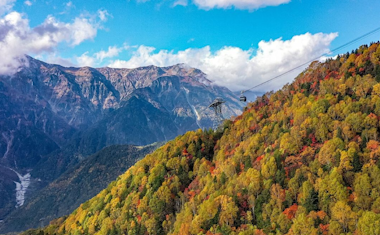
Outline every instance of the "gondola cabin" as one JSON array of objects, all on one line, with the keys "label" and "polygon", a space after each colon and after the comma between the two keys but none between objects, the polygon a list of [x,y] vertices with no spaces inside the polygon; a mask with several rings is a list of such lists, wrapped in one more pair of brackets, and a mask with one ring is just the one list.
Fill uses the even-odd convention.
[{"label": "gondola cabin", "polygon": [[246,96],[242,95],[240,97],[240,101],[242,102],[246,102],[247,99]]}]

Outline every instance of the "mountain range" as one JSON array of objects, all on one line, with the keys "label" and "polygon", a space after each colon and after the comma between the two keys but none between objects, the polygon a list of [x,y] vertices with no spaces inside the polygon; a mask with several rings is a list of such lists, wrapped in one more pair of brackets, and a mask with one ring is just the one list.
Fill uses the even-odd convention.
[{"label": "mountain range", "polygon": [[[228,117],[239,114],[242,107],[237,96],[227,89],[213,84],[202,71],[182,64],[166,67],[149,66],[134,69],[95,68],[85,67],[81,68],[67,67],[45,63],[27,56],[25,64],[17,73],[11,76],[0,76],[0,191],[2,196],[0,200],[0,220],[4,220],[16,208],[20,209],[43,188],[58,178],[68,170],[72,170],[86,158],[107,146],[118,144],[143,145],[170,140],[186,131],[212,127],[214,115],[208,105],[218,96],[227,101],[223,108],[224,116]],[[109,183],[109,177],[104,182]]]}]

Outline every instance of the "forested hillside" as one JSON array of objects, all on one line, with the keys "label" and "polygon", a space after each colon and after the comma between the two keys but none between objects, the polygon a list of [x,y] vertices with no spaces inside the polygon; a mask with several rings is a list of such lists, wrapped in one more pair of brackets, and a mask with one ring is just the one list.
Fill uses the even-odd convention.
[{"label": "forested hillside", "polygon": [[33,197],[21,208],[13,212],[4,220],[0,224],[0,234],[17,231],[22,231],[37,226],[48,225],[51,220],[70,213],[83,203],[96,195],[110,183],[141,159],[147,154],[156,149],[161,144],[156,143],[151,145],[142,147],[127,145],[114,145],[107,147],[96,153],[88,157],[84,160],[64,173],[56,180],[41,190]]},{"label": "forested hillside", "polygon": [[203,131],[189,132],[171,141],[140,161],[95,197],[83,204],[70,215],[56,220],[42,230],[29,231],[24,234],[243,234],[380,234],[380,144],[379,135],[380,103],[380,44],[376,43],[323,63],[315,62],[289,85],[274,93],[268,93],[247,106],[243,114],[231,121],[226,121],[221,131]]}]

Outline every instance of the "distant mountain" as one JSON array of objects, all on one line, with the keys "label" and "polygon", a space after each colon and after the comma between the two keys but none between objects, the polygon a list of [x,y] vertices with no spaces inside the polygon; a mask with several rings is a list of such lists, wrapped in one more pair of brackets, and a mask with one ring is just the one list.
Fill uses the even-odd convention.
[{"label": "distant mountain", "polygon": [[167,141],[190,130],[212,127],[213,111],[207,107],[216,97],[223,97],[227,102],[223,109],[224,115],[228,117],[238,114],[242,105],[236,96],[226,88],[211,85],[211,83],[200,70],[189,68],[181,64],[174,66],[163,68],[152,66],[130,70],[105,68],[99,70],[122,94],[117,104],[103,112],[103,117],[90,125],[77,131],[65,146],[42,158],[37,164],[33,175],[43,181],[50,181],[56,178],[71,166],[73,166],[86,156],[112,144],[125,144],[146,145],[154,142]]},{"label": "distant mountain", "polygon": [[312,234],[339,234],[380,235],[380,42],[362,46],[354,51],[323,62],[315,61],[290,84],[275,92],[269,92],[248,104],[243,113],[232,120],[225,121],[222,128],[216,131],[210,130],[190,131],[170,141],[142,159],[97,195],[80,206],[69,215],[53,221],[45,228],[27,231],[24,235],[71,234],[153,234],[157,235],[204,234],[285,234],[289,235]]},{"label": "distant mountain", "polygon": [[199,128],[208,128],[212,126],[213,112],[206,106],[217,97],[221,97],[227,101],[223,109],[226,118],[239,114],[242,107],[235,95],[226,88],[213,85],[200,70],[182,64],[166,67],[149,66],[135,69],[92,68],[88,67],[77,68],[48,64],[27,56],[28,65],[12,76],[0,76],[0,168],[5,170],[0,171],[0,189],[2,193],[0,200],[0,220],[4,219],[12,210],[23,205],[33,194],[57,178],[67,170],[75,166],[89,155],[94,153],[109,145],[120,144],[146,145],[150,143],[169,140],[180,134]]}]

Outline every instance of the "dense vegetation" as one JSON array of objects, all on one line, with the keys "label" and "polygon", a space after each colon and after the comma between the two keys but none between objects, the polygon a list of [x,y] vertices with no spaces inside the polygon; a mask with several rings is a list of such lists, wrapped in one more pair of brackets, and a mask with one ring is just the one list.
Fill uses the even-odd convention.
[{"label": "dense vegetation", "polygon": [[72,168],[64,173],[56,180],[38,192],[36,196],[30,199],[22,208],[11,213],[8,219],[3,220],[0,224],[0,234],[16,231],[21,231],[38,226],[47,225],[53,219],[70,213],[83,203],[96,195],[110,183],[141,159],[146,155],[161,145],[156,143],[148,146],[140,147],[129,145],[114,145],[107,147],[96,153],[88,157]]},{"label": "dense vegetation", "polygon": [[380,148],[379,135],[380,103],[380,45],[375,43],[324,63],[315,62],[289,85],[277,92],[268,93],[247,107],[242,115],[225,123],[222,132],[204,131],[189,132],[175,139],[141,160],[94,198],[83,204],[69,216],[54,221],[42,230],[29,231],[25,234],[220,234],[380,234]]}]

